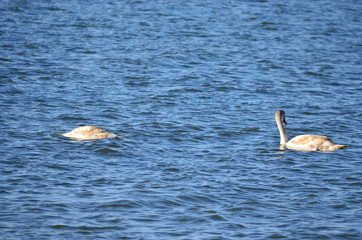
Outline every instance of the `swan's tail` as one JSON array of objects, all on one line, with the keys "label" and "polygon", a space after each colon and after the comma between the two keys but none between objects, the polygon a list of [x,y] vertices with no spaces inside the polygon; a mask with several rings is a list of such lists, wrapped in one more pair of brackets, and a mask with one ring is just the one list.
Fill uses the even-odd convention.
[{"label": "swan's tail", "polygon": [[333,151],[346,148],[348,147],[348,145],[332,144],[334,145],[327,146],[323,146],[318,149],[320,151]]},{"label": "swan's tail", "polygon": [[348,147],[348,145],[341,145],[337,144],[334,146],[334,150],[336,150],[343,149]]}]

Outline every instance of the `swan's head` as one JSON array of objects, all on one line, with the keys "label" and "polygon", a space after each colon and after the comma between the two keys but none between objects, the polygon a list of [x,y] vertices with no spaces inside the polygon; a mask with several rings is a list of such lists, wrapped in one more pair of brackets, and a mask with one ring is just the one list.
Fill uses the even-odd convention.
[{"label": "swan's head", "polygon": [[288,125],[287,124],[285,117],[285,112],[282,110],[278,110],[277,112],[276,110],[275,116],[279,118],[284,125]]}]

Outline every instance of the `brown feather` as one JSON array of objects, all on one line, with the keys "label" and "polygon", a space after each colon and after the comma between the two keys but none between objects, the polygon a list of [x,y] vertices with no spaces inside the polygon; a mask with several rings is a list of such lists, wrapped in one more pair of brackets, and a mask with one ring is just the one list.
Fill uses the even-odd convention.
[{"label": "brown feather", "polygon": [[83,126],[72,130],[72,131],[66,133],[60,134],[63,136],[78,140],[94,140],[106,138],[111,138],[116,137],[118,136],[114,134],[107,131],[96,126]]}]

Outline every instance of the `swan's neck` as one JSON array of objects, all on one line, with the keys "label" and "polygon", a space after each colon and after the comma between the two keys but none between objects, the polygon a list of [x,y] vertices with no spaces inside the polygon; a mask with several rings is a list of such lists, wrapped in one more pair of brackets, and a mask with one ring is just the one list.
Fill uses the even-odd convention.
[{"label": "swan's neck", "polygon": [[286,147],[285,146],[288,140],[287,137],[286,131],[282,123],[282,120],[280,115],[276,115],[276,120],[280,135],[280,144],[282,147]]}]

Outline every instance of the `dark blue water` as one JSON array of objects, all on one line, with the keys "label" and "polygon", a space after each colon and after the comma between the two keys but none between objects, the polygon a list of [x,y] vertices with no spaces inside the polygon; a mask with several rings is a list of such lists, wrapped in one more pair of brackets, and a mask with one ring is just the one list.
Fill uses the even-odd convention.
[{"label": "dark blue water", "polygon": [[[296,1],[169,1],[165,0],[145,1],[49,1],[1,0],[0,5],[0,170],[0,239],[275,239],[362,239],[362,1]],[[347,149],[331,153],[279,151],[279,135],[274,119],[274,112],[279,109],[286,111],[288,136],[310,133],[330,136],[335,142],[350,145]],[[53,135],[85,124],[99,126],[126,138],[76,142]]]}]

